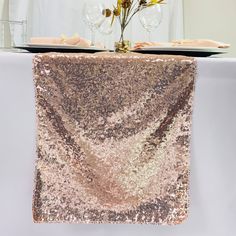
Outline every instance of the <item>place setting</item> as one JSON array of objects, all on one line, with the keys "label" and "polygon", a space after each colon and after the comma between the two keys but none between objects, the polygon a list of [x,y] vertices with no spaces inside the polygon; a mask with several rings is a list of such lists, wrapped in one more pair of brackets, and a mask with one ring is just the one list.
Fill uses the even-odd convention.
[{"label": "place setting", "polygon": [[30,38],[30,42],[19,46],[15,46],[15,48],[20,49],[26,50],[33,53],[57,52],[80,53],[78,52],[87,53],[92,53],[106,51],[110,51],[102,43],[96,42],[96,34],[98,30],[103,33],[109,34],[113,31],[108,32],[107,29],[104,29],[104,23],[106,19],[105,14],[104,16],[105,6],[101,3],[91,0],[84,4],[82,12],[84,24],[90,29],[91,33],[91,40],[86,39],[82,37],[77,34],[71,37],[64,35],[59,36],[61,37],[34,37]]},{"label": "place setting", "polygon": [[[207,57],[220,54],[225,54],[230,46],[230,44],[220,42],[208,39],[191,39],[173,40],[170,42],[160,42],[152,34],[160,25],[163,20],[163,8],[165,4],[164,0],[152,1],[128,1],[123,5],[117,0],[117,6],[109,7],[99,1],[89,0],[84,4],[81,12],[84,24],[91,32],[91,39],[89,40],[81,36],[77,33],[72,36],[62,35],[58,37],[31,37],[28,43],[21,45],[15,45],[14,48],[25,50],[32,53],[62,52],[75,53],[85,53],[110,52],[117,52],[121,53],[132,52],[146,54],[158,54],[179,55],[197,57]],[[131,41],[126,33],[127,29],[135,17],[146,32],[147,37],[147,41],[139,42]],[[96,35],[99,33],[105,38],[116,31],[119,31],[119,41],[113,42],[113,47],[109,47],[104,43],[96,41]]]}]

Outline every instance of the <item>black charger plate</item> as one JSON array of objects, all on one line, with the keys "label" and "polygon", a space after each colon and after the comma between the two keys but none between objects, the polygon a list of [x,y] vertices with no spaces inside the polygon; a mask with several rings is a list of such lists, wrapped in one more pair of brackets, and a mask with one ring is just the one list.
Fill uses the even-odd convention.
[{"label": "black charger plate", "polygon": [[175,47],[160,47],[154,48],[148,47],[150,48],[146,48],[133,50],[133,52],[136,52],[146,54],[159,54],[176,55],[180,55],[194,57],[208,57],[213,55],[222,54],[226,53],[227,52],[223,49],[215,48],[193,48]]},{"label": "black charger plate", "polygon": [[74,46],[56,45],[22,45],[24,46],[19,46],[13,47],[17,49],[25,50],[32,53],[45,53],[54,52],[71,53],[92,53],[108,51],[105,49],[101,49],[93,47],[87,48],[82,48]]}]

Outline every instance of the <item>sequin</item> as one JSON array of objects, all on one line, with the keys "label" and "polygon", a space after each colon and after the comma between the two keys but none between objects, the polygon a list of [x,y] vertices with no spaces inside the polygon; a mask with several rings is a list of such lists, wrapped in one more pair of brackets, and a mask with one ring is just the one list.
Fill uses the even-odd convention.
[{"label": "sequin", "polygon": [[196,61],[191,58],[178,56],[100,53],[96,54],[60,54],[52,53],[36,55],[34,59],[34,74],[36,98],[37,124],[37,155],[34,196],[33,201],[33,217],[35,222],[101,223],[126,223],[171,225],[183,222],[187,217],[189,201],[189,168],[192,106],[196,73]]}]

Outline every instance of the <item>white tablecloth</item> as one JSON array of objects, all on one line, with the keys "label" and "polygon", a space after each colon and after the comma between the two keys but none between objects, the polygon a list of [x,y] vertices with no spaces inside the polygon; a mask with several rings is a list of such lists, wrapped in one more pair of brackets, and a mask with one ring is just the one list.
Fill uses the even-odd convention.
[{"label": "white tablecloth", "polygon": [[191,202],[189,218],[184,224],[172,227],[137,225],[77,225],[55,224],[33,224],[31,207],[34,175],[35,147],[35,135],[36,137],[34,98],[34,90],[32,76],[32,54],[26,54],[0,53],[0,60],[0,235],[7,236],[49,236],[53,235],[62,236],[92,235],[101,236],[133,236],[147,235],[152,236],[236,236],[236,130],[236,59],[198,59],[198,75],[195,100],[192,148],[191,179]]}]

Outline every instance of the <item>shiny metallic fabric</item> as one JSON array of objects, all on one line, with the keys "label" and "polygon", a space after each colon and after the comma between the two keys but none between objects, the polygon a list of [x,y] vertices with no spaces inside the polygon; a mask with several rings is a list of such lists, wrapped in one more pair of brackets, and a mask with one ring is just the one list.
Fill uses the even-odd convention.
[{"label": "shiny metallic fabric", "polygon": [[131,54],[100,53],[96,54],[59,54],[53,53],[36,55],[34,59],[34,68],[37,118],[37,156],[33,205],[33,217],[35,222],[102,223],[123,223],[172,225],[182,223],[187,217],[189,202],[189,171],[191,122],[194,88],[196,73],[196,62],[191,58],[175,56],[166,56]]}]

